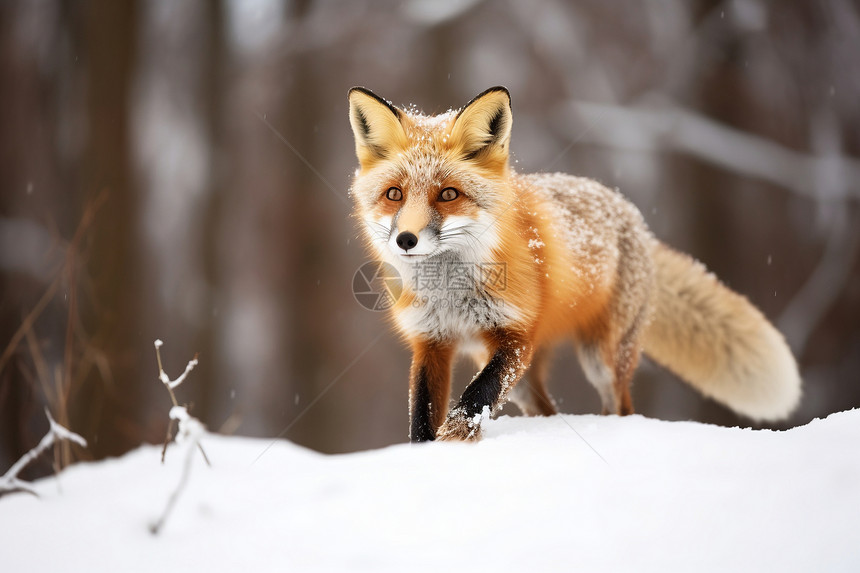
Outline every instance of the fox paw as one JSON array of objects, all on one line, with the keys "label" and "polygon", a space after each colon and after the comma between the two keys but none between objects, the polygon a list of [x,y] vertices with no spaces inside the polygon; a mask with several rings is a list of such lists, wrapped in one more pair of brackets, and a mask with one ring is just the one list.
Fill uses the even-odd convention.
[{"label": "fox paw", "polygon": [[455,408],[448,415],[445,421],[436,433],[436,441],[478,441],[481,437],[481,423],[486,413],[488,418],[488,408],[485,408],[485,412],[470,416],[461,408]]}]

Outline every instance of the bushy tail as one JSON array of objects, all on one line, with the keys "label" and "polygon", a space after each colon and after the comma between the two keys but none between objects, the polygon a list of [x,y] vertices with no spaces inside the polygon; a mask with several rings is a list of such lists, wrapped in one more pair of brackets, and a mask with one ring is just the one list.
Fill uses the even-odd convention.
[{"label": "bushy tail", "polygon": [[797,405],[801,392],[801,382],[796,362],[783,337],[747,299],[727,288],[699,262],[660,243],[654,252],[657,281],[654,317],[644,336],[644,352],[675,373],[706,395],[724,404],[739,413],[755,420],[778,420],[787,417]]}]

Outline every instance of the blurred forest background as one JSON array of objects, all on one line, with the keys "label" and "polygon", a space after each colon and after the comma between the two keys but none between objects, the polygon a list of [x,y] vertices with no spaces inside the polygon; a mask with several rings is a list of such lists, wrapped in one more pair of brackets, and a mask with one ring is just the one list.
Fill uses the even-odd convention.
[{"label": "blurred forest background", "polygon": [[[141,443],[163,441],[171,401],[158,379],[153,340],[161,337],[166,371],[176,377],[196,352],[201,362],[177,393],[214,432],[286,438],[326,453],[351,451],[406,441],[408,352],[389,330],[383,315],[363,309],[351,295],[352,275],[367,258],[346,195],[356,163],[347,114],[347,88],[364,85],[400,105],[415,104],[429,114],[460,106],[488,86],[506,85],[513,95],[513,150],[518,171],[562,171],[588,176],[622,190],[642,211],[657,237],[701,259],[728,284],[751,299],[784,332],[800,362],[806,388],[802,405],[784,428],[860,404],[860,10],[853,0],[787,1],[415,0],[405,1],[263,0],[211,2],[5,0],[0,6],[0,460],[3,469],[38,441],[47,427],[42,408],[90,441],[89,450],[59,450],[55,462],[117,455]],[[698,395],[669,374],[646,362],[635,378],[634,401],[639,414],[744,426],[749,422]],[[583,379],[570,348],[560,348],[550,385],[564,412],[598,413],[598,396]],[[457,370],[457,393],[474,372],[464,362]]]}]

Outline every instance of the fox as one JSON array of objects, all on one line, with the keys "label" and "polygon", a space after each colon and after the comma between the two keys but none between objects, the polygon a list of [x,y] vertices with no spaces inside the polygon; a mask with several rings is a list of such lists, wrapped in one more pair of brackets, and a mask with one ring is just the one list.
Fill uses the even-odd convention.
[{"label": "fox", "polygon": [[[729,289],[701,263],[659,241],[648,228],[640,211],[620,193],[591,179],[560,173],[519,174],[510,163],[512,105],[509,90],[498,85],[479,94],[462,108],[428,116],[412,107],[405,111],[361,86],[348,91],[349,113],[358,163],[350,188],[355,217],[375,261],[393,266],[403,279],[402,291],[387,311],[394,328],[412,352],[409,380],[409,440],[478,441],[483,423],[511,399],[525,415],[555,415],[558,409],[546,386],[549,355],[558,343],[571,342],[586,378],[599,393],[603,414],[632,415],[631,381],[643,353],[709,397],[755,422],[784,420],[796,409],[801,395],[801,379],[796,361],[783,336],[746,297]],[[479,369],[453,406],[449,407],[454,359],[461,354],[471,358]]]}]

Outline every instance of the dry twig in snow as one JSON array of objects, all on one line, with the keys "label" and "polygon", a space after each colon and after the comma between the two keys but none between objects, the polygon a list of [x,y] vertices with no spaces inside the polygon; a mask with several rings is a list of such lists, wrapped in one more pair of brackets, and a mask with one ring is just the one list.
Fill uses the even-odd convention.
[{"label": "dry twig in snow", "polygon": [[153,534],[158,534],[163,526],[174,507],[179,496],[186,486],[190,472],[193,454],[195,447],[202,449],[199,441],[205,430],[203,424],[198,420],[190,415],[185,407],[179,406],[171,407],[170,416],[171,420],[178,420],[179,430],[176,437],[177,443],[189,442],[185,457],[183,469],[180,481],[175,490],[171,493],[164,511],[159,519],[151,525],[150,529]]},{"label": "dry twig in snow", "polygon": [[[159,371],[159,379],[163,383],[169,394],[174,408],[180,406],[175,395],[174,390],[184,382],[187,376],[194,368],[198,363],[198,359],[196,353],[193,359],[189,361],[183,373],[174,380],[170,380],[169,376],[164,371],[160,353],[160,349],[164,342],[157,338],[154,343]],[[174,421],[178,419],[171,415],[162,451],[162,463],[164,463],[168,443],[170,442]],[[211,466],[209,459],[199,442],[197,445],[207,464]]]},{"label": "dry twig in snow", "polygon": [[38,495],[29,483],[18,479],[17,475],[28,465],[59,440],[73,441],[83,447],[88,446],[85,439],[56,422],[46,407],[45,412],[50,424],[49,430],[36,447],[25,454],[0,478],[0,495],[21,491]]},{"label": "dry twig in snow", "polygon": [[158,534],[175,506],[179,496],[186,486],[190,472],[194,449],[199,449],[207,465],[211,465],[200,443],[200,439],[205,432],[205,427],[200,421],[190,415],[186,407],[179,405],[175,395],[174,390],[183,383],[186,377],[198,363],[196,355],[187,365],[183,373],[174,380],[170,379],[164,371],[160,354],[160,348],[164,343],[157,339],[154,343],[159,369],[159,378],[169,392],[173,405],[170,411],[170,422],[162,453],[162,463],[163,463],[167,445],[170,439],[171,429],[174,422],[178,422],[178,432],[176,436],[176,443],[188,443],[182,474],[176,488],[171,494],[162,515],[150,527],[152,534]]}]

